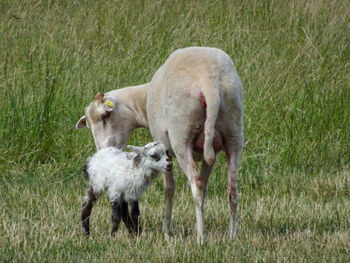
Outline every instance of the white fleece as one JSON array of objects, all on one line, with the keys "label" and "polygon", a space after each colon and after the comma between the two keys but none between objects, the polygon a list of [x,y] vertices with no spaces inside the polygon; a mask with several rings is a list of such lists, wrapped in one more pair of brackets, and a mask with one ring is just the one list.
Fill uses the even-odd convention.
[{"label": "white fleece", "polygon": [[[109,147],[101,149],[86,161],[89,184],[93,191],[97,199],[103,191],[106,191],[111,202],[122,197],[125,201],[138,200],[147,187],[155,177],[159,171],[165,171],[170,163],[165,151],[164,144],[155,142],[146,145],[144,153],[127,152],[123,152],[113,147]],[[158,153],[160,159],[156,162],[151,156]]]}]

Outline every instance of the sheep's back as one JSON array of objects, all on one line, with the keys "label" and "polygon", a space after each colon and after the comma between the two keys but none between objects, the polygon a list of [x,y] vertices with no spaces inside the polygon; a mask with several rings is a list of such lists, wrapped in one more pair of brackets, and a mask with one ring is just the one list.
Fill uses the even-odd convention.
[{"label": "sheep's back", "polygon": [[108,147],[100,150],[90,158],[86,168],[89,178],[89,183],[97,194],[105,190],[109,196],[118,195],[117,192],[124,192],[131,187],[133,175],[132,158],[130,158],[129,154],[112,147]]}]

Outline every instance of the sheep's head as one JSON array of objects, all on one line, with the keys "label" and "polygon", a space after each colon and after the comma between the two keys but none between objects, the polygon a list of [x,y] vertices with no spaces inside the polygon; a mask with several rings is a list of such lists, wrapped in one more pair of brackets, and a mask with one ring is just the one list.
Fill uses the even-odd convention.
[{"label": "sheep's head", "polygon": [[130,128],[132,125],[131,118],[128,118],[128,113],[126,107],[120,103],[116,97],[105,95],[103,93],[99,93],[88,107],[85,108],[85,115],[80,118],[76,125],[77,130],[86,127],[91,129],[97,149],[113,146],[119,149],[123,149],[127,143],[132,129]]},{"label": "sheep's head", "polygon": [[172,163],[170,158],[167,152],[164,144],[160,142],[153,142],[148,144],[143,147],[140,147],[128,145],[127,147],[138,154],[140,154],[143,159],[143,166],[151,169],[154,170],[162,172],[167,172],[171,171],[172,167]]}]

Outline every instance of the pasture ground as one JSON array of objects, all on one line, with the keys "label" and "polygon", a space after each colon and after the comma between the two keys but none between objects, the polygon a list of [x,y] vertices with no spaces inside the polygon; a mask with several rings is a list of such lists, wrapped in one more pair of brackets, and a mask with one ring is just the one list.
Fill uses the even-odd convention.
[{"label": "pasture ground", "polygon": [[[0,108],[0,262],[297,262],[350,262],[350,257],[350,73],[350,1],[283,0],[256,1],[56,1],[2,0],[0,6],[0,95],[3,99]],[[225,235],[229,220],[226,190],[227,181],[224,155],[220,154],[209,182],[205,216],[208,239],[204,246],[197,245],[194,235],[194,207],[186,178],[175,164],[177,189],[174,204],[174,236],[166,239],[161,232],[164,194],[161,175],[141,200],[143,234],[136,238],[129,237],[123,225],[114,239],[110,237],[110,207],[105,197],[95,206],[92,216],[92,235],[88,238],[83,236],[79,220],[81,202],[86,186],[81,170],[86,157],[96,150],[89,130],[76,131],[74,125],[96,93],[149,81],[155,71],[173,50],[188,46],[213,46],[225,50],[234,61],[243,83],[245,100],[245,146],[239,173],[239,237],[231,241]],[[139,129],[132,134],[130,144],[142,145],[152,140],[147,130]]]}]

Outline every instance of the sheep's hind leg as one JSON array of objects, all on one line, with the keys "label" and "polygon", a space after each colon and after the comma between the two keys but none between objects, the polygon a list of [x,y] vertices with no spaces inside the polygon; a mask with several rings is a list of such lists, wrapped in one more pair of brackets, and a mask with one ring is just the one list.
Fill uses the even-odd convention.
[{"label": "sheep's hind leg", "polygon": [[121,205],[120,201],[118,199],[116,200],[111,202],[112,208],[112,225],[111,236],[114,236],[116,231],[117,231],[122,218]]},{"label": "sheep's hind leg", "polygon": [[206,162],[207,161],[203,160],[200,172],[200,178],[202,182],[204,187],[203,192],[204,190],[204,195],[203,199],[205,199],[207,189],[207,185],[209,177],[213,168],[214,164],[209,166]]},{"label": "sheep's hind leg", "polygon": [[172,170],[168,172],[166,174],[165,172],[164,176],[165,206],[165,216],[163,222],[162,231],[167,234],[172,234],[173,232],[172,219],[172,208],[173,198],[175,190],[175,183]]},{"label": "sheep's hind leg", "polygon": [[130,234],[131,219],[129,214],[128,203],[126,201],[122,200],[120,205],[121,207],[121,211],[122,219],[125,225],[129,232]]},{"label": "sheep's hind leg", "polygon": [[121,209],[122,219],[124,223],[130,234],[134,233],[133,232],[132,221],[129,213],[128,204],[124,199],[122,202],[121,200]]},{"label": "sheep's hind leg", "polygon": [[243,143],[243,132],[241,134],[233,139],[227,140],[226,147],[226,151],[228,171],[228,186],[227,190],[230,208],[229,237],[234,239],[237,235],[237,211],[239,199],[237,176],[238,167],[240,159]]},{"label": "sheep's hind leg", "polygon": [[192,157],[192,149],[188,146],[187,149],[176,149],[175,153],[178,161],[181,167],[184,171],[189,181],[191,187],[193,198],[195,204],[196,216],[197,241],[202,244],[206,240],[204,222],[204,208],[205,190],[207,186],[208,177],[211,170],[213,166],[204,167],[202,171],[202,177],[198,173],[194,161]]},{"label": "sheep's hind leg", "polygon": [[142,232],[141,226],[140,226],[139,222],[140,212],[139,208],[138,201],[130,201],[130,205],[131,219],[131,232],[134,233],[138,234]]},{"label": "sheep's hind leg", "polygon": [[84,199],[85,199],[82,205],[81,215],[82,225],[83,228],[86,235],[89,235],[90,233],[90,217],[92,210],[94,202],[98,201],[97,200],[97,196],[94,193],[92,188],[90,187],[88,190],[86,195]]}]

